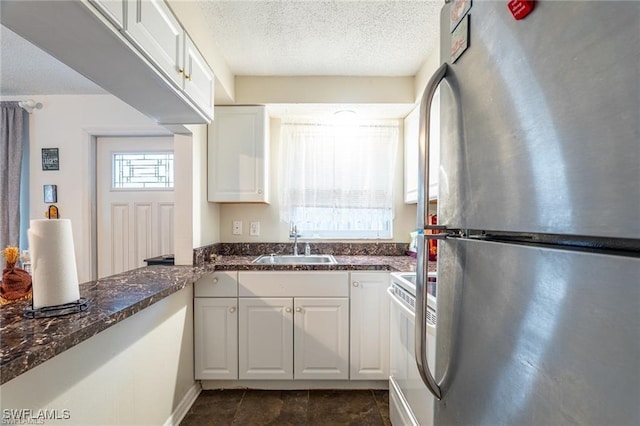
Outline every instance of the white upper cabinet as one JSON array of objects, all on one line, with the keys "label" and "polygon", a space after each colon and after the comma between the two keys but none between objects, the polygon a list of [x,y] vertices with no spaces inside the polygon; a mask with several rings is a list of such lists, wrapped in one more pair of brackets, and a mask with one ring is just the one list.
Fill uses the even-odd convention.
[{"label": "white upper cabinet", "polygon": [[212,115],[214,100],[214,74],[189,36],[183,29],[164,0],[127,0],[127,24],[125,33],[149,60],[153,62],[166,77],[181,90],[202,110]]},{"label": "white upper cabinet", "polygon": [[208,200],[212,202],[253,202],[268,203],[269,127],[269,119],[265,106],[228,106],[224,107],[215,107],[215,121],[209,126],[208,141]]},{"label": "white upper cabinet", "polygon": [[[417,203],[418,199],[419,180],[421,179],[418,168],[419,156],[420,104],[405,118],[404,127],[404,200],[407,204]],[[429,200],[437,200],[438,196],[439,166],[440,125],[439,90],[438,88],[432,102],[432,108],[430,114],[430,141],[429,164],[428,168],[429,172]]]},{"label": "white upper cabinet", "polygon": [[419,151],[418,147],[419,143],[419,113],[420,107],[418,106],[405,118],[404,123],[404,199],[405,203],[417,203],[418,197],[418,171]]},{"label": "white upper cabinet", "polygon": [[183,62],[180,68],[183,70],[183,88],[189,97],[202,108],[208,111],[212,111],[214,104],[214,75],[213,73],[189,36],[185,32],[184,39],[184,49]]},{"label": "white upper cabinet", "polygon": [[134,43],[163,73],[167,77],[180,87],[183,87],[183,71],[180,66],[183,60],[184,50],[184,32],[180,24],[167,5],[163,0],[127,0],[127,24],[125,32]]},{"label": "white upper cabinet", "polygon": [[[27,1],[3,2],[0,20],[2,24],[78,72],[160,124],[169,125],[200,124],[212,122],[213,114],[213,72],[189,39],[188,35],[164,0],[89,0],[85,1]],[[34,16],[42,18],[34,25]]]},{"label": "white upper cabinet", "polygon": [[91,0],[89,1],[100,10],[102,14],[106,17],[120,30],[124,29],[125,25],[125,14],[124,9],[126,5],[125,0]]}]

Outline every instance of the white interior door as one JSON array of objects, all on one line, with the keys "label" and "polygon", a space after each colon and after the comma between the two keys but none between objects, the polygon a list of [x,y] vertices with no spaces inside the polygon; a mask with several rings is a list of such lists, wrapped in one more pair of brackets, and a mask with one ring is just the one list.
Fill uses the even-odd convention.
[{"label": "white interior door", "polygon": [[160,255],[173,253],[174,241],[173,140],[171,136],[154,137],[99,137],[97,142],[97,254],[98,278],[145,266],[144,259]]}]

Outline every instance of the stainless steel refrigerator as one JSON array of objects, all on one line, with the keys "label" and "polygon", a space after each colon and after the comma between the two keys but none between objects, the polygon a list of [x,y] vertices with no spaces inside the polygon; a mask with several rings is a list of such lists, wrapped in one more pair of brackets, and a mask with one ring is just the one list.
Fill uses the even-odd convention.
[{"label": "stainless steel refrigerator", "polygon": [[[422,315],[426,312],[426,238],[420,237],[416,316],[416,355],[423,379],[436,396],[435,425],[640,425],[640,1],[536,1],[527,17],[514,18],[507,1],[476,1],[444,5],[441,20],[441,53],[443,65],[428,83],[421,105],[420,170],[422,178],[418,209],[418,228],[438,231],[437,345],[435,366],[427,364]],[[429,131],[433,125],[428,113],[435,88],[440,87],[440,153],[437,227],[427,225]]]}]

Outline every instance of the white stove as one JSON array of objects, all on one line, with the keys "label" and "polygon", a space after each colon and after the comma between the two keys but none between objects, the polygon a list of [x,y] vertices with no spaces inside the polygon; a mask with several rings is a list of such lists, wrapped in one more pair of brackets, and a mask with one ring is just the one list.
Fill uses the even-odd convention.
[{"label": "white stove", "polygon": [[[388,291],[391,301],[390,358],[390,365],[391,375],[389,380],[390,412],[391,421],[395,425],[412,425],[429,426],[433,424],[433,410],[434,402],[433,397],[423,383],[417,368],[415,356],[415,333],[414,329],[415,319],[415,311],[416,273],[392,273]],[[436,305],[437,273],[429,273],[427,287],[428,299],[426,332],[427,340],[428,357],[430,365],[434,365],[435,359],[436,327],[437,321]]]}]

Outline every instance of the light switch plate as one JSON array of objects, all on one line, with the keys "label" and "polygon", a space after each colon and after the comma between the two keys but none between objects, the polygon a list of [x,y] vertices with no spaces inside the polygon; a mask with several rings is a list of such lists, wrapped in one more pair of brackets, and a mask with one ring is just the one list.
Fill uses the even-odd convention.
[{"label": "light switch plate", "polygon": [[260,234],[260,222],[250,222],[250,235],[253,236],[259,236]]},{"label": "light switch plate", "polygon": [[233,226],[232,231],[233,235],[242,235],[242,221],[233,221]]}]

